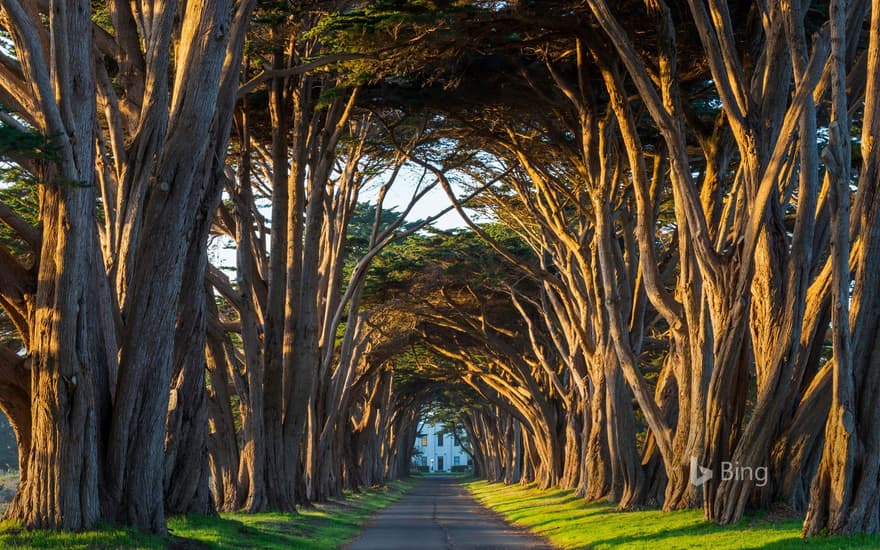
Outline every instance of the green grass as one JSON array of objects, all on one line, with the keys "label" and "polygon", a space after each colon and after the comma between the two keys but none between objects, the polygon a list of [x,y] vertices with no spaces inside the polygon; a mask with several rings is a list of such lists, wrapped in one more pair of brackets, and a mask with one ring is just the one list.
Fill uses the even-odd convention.
[{"label": "green grass", "polygon": [[586,503],[568,490],[543,490],[515,485],[490,484],[484,481],[470,481],[463,484],[479,501],[503,515],[510,521],[545,537],[559,547],[569,549],[581,548],[600,549],[615,548],[659,550],[664,549],[755,549],[759,548],[788,549],[802,548],[827,549],[853,548],[858,549],[880,548],[880,536],[821,537],[808,539],[801,539],[802,520],[773,521],[757,516],[746,518],[736,525],[724,527],[704,521],[701,510],[666,512],[654,509],[630,512],[618,512],[612,505],[601,503]]},{"label": "green grass", "polygon": [[353,539],[370,516],[395,501],[414,485],[415,481],[404,480],[393,482],[388,487],[374,488],[356,494],[346,493],[345,499],[301,509],[297,515],[277,513],[249,514],[234,513],[222,514],[220,518],[199,516],[173,517],[168,520],[169,537],[149,536],[129,530],[109,526],[92,531],[77,533],[40,530],[26,531],[10,521],[0,522],[0,548],[115,549],[141,548],[212,549],[220,550],[245,548],[260,549],[327,549],[338,548]]}]

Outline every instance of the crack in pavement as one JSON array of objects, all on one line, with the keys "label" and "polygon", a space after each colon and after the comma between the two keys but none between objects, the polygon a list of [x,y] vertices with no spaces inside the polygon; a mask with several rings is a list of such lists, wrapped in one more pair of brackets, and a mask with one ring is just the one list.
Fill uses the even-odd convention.
[{"label": "crack in pavement", "polygon": [[439,527],[443,533],[446,544],[446,550],[454,550],[454,546],[450,535],[449,530],[439,519],[437,515],[437,504],[436,500],[433,504],[433,510],[432,519],[433,523]]}]

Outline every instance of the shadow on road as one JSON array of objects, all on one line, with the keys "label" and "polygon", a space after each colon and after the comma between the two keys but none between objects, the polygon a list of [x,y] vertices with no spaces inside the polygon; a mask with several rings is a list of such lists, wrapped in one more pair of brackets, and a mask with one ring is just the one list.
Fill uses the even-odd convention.
[{"label": "shadow on road", "polygon": [[546,541],[510,525],[474,500],[466,490],[460,486],[452,476],[430,476],[423,479],[420,483],[397,502],[381,512],[369,522],[364,531],[348,548],[352,550],[479,549],[553,549]]}]

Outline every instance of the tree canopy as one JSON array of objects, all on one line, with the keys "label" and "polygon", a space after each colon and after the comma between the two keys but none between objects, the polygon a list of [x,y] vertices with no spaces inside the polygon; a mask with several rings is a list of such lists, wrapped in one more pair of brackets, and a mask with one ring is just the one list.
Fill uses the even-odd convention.
[{"label": "tree canopy", "polygon": [[[0,405],[16,432],[22,483],[7,515],[29,526],[81,530],[105,520],[163,533],[167,514],[281,510],[407,474],[420,421],[428,411],[467,437],[478,473],[493,480],[573,488],[587,501],[606,499],[621,507],[702,508],[706,519],[727,525],[781,502],[805,517],[804,534],[880,532],[880,373],[874,360],[880,329],[880,149],[880,2],[865,0],[739,2],[700,0],[258,2],[254,0],[108,2],[0,0]],[[729,464],[770,472],[763,482],[743,475],[693,482],[700,467],[720,472]],[[423,220],[412,214],[439,192],[448,199]],[[443,232],[430,224],[454,210],[463,227]],[[215,242],[227,242],[226,265],[215,265]]]}]

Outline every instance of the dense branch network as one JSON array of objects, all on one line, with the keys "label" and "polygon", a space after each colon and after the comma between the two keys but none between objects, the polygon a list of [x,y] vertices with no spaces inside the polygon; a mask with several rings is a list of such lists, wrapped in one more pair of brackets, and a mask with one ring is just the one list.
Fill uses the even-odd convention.
[{"label": "dense branch network", "polygon": [[[875,421],[880,374],[874,362],[880,315],[878,196],[880,112],[880,3],[866,0],[739,2],[676,0],[557,2],[256,2],[252,0],[60,2],[0,0],[0,156],[0,405],[17,433],[22,482],[8,515],[31,527],[85,529],[103,519],[163,533],[166,513],[284,510],[408,473],[420,420],[430,413],[466,436],[477,471],[489,479],[573,488],[586,500],[606,499],[628,509],[656,503],[666,510],[701,507],[707,520],[735,524],[747,510],[782,502],[805,516],[804,534],[880,531],[880,424]],[[716,477],[699,486],[691,482],[698,466],[720,472],[729,463],[768,477]],[[430,224],[453,209],[466,227],[442,232]],[[413,213],[443,194],[449,200],[419,221]]]}]

